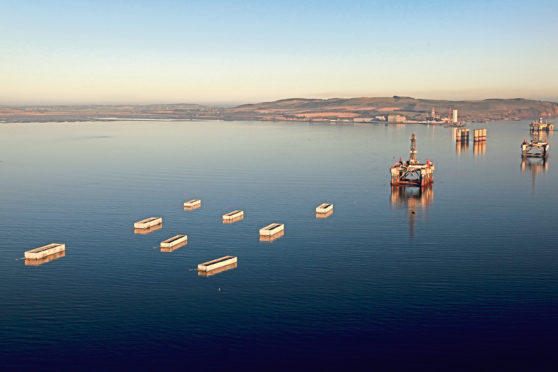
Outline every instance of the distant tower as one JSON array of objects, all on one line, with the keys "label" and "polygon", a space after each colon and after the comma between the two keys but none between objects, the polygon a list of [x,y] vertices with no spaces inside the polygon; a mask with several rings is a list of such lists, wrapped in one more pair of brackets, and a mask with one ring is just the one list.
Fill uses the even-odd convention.
[{"label": "distant tower", "polygon": [[455,109],[453,111],[453,123],[457,123],[458,121],[458,111],[459,110]]},{"label": "distant tower", "polygon": [[433,107],[431,111],[431,117],[434,118],[435,118],[436,112],[435,113],[435,108]]}]

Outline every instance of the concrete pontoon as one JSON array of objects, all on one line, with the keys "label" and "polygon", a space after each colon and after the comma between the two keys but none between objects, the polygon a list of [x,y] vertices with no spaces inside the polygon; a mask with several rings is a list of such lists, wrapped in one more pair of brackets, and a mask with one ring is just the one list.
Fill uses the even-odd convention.
[{"label": "concrete pontoon", "polygon": [[162,224],[162,217],[150,217],[143,220],[135,222],[134,224],[134,228],[137,229],[146,229]]},{"label": "concrete pontoon", "polygon": [[47,245],[36,248],[31,250],[25,251],[25,259],[42,259],[46,257],[60,252],[65,251],[65,244],[57,243],[52,243]]},{"label": "concrete pontoon", "polygon": [[331,203],[323,203],[316,207],[316,213],[325,214],[333,211],[333,204]]},{"label": "concrete pontoon", "polygon": [[284,231],[284,224],[276,223],[272,223],[260,229],[259,232],[260,236],[264,236],[269,237]]},{"label": "concrete pontoon", "polygon": [[148,228],[134,228],[134,234],[146,235],[155,231],[162,229],[162,224],[161,224]]},{"label": "concrete pontoon", "polygon": [[184,208],[189,209],[195,209],[201,207],[201,200],[199,199],[193,199],[186,202],[184,202]]},{"label": "concrete pontoon", "polygon": [[30,259],[26,258],[25,261],[25,266],[38,266],[55,260],[60,258],[65,257],[65,251],[60,251],[60,252],[52,254],[40,259]]},{"label": "concrete pontoon", "polygon": [[209,277],[226,271],[237,268],[237,263],[235,262],[236,263],[229,264],[216,269],[214,269],[210,271],[198,271],[198,276]]},{"label": "concrete pontoon", "polygon": [[231,222],[235,222],[240,220],[243,219],[244,215],[244,211],[240,210],[234,210],[234,211],[224,214],[222,217],[224,223]]},{"label": "concrete pontoon", "polygon": [[487,133],[487,129],[475,129],[474,132],[474,142],[482,142],[486,141]]},{"label": "concrete pontoon", "polygon": [[199,264],[198,265],[198,271],[207,272],[221,268],[225,266],[238,263],[237,262],[237,257],[231,256],[225,256],[220,258],[209,261]]},{"label": "concrete pontoon", "polygon": [[161,248],[172,248],[181,244],[186,243],[188,238],[187,235],[183,235],[179,234],[172,237],[161,242],[160,245]]},{"label": "concrete pontoon", "polygon": [[272,242],[284,236],[284,231],[280,231],[279,233],[275,233],[274,235],[268,236],[264,235],[260,235],[259,240],[261,242]]}]

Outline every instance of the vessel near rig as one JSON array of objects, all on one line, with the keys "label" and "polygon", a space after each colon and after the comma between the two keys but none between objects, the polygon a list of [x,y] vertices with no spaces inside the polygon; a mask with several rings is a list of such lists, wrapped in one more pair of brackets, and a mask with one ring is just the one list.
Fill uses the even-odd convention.
[{"label": "vessel near rig", "polygon": [[419,163],[417,158],[416,138],[414,132],[411,137],[410,154],[409,160],[404,162],[400,157],[399,162],[393,164],[390,169],[391,179],[391,186],[411,186],[422,187],[433,183],[433,175],[435,168],[434,164],[427,158],[426,163]]}]

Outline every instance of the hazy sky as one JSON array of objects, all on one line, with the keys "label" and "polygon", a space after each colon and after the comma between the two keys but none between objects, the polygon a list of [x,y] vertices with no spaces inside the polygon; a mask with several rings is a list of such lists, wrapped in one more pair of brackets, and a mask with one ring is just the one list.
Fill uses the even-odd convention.
[{"label": "hazy sky", "polygon": [[288,1],[117,1],[50,1],[0,0],[0,104],[195,102],[200,103],[240,103],[291,97],[331,97],[408,95],[419,97],[456,99],[499,97],[558,98],[558,0],[506,1],[423,1],[419,0],[397,1]]}]

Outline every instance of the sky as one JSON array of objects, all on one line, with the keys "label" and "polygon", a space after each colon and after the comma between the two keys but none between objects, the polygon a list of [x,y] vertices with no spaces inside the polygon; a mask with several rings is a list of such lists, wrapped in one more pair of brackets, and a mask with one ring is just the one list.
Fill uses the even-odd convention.
[{"label": "sky", "polygon": [[297,97],[315,98],[404,95],[419,98],[454,99],[511,98],[558,99],[558,0],[452,1],[393,0],[389,1],[296,1],[286,0],[251,1],[121,1],[117,0],[50,1],[0,0],[0,105],[124,103],[173,103],[234,104]]}]

